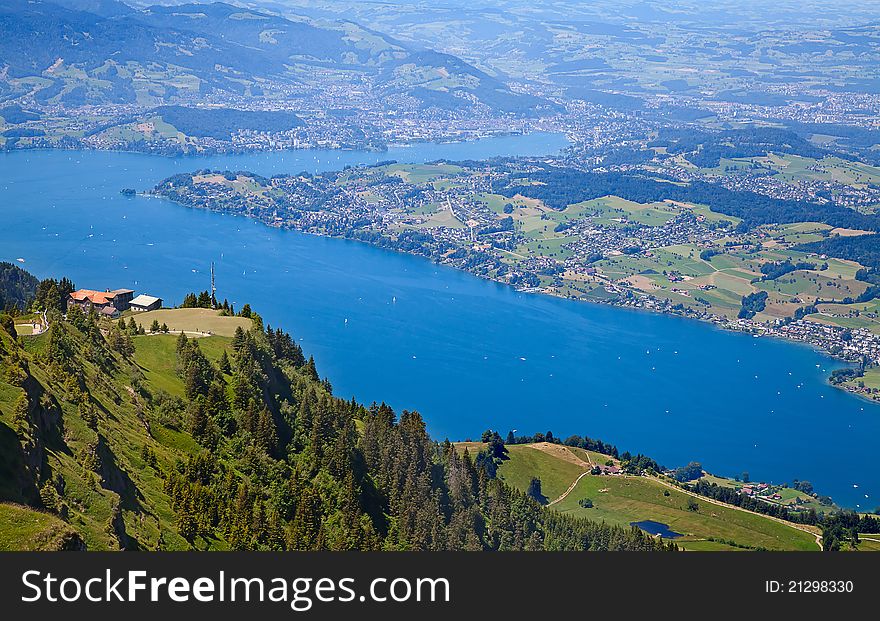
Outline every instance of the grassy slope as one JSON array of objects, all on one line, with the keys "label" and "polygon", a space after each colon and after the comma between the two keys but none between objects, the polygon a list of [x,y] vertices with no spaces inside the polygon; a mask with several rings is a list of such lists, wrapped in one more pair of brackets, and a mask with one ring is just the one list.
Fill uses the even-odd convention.
[{"label": "grassy slope", "polygon": [[[695,512],[688,509],[689,496],[681,491],[670,489],[655,481],[642,477],[613,477],[588,475],[581,480],[570,495],[558,505],[560,511],[619,524],[628,524],[633,521],[652,520],[668,524],[671,529],[686,536],[676,541],[688,549],[688,540],[715,538],[735,542],[740,545],[780,550],[817,550],[814,536],[759,515],[717,505],[698,499],[699,510]],[[595,507],[583,510],[577,503],[582,498],[592,498]]]},{"label": "grassy slope", "polygon": [[[642,477],[597,476],[584,476],[571,493],[555,506],[559,511],[606,522],[627,525],[632,521],[653,520],[669,524],[672,530],[687,535],[677,541],[684,549],[701,550],[736,550],[741,549],[708,538],[731,541],[741,546],[760,547],[776,550],[817,550],[814,536],[765,517],[728,507],[723,507],[698,499],[699,512],[688,511],[688,495],[681,491],[668,488],[657,481]],[[554,500],[566,490],[586,469],[559,456],[525,445],[508,446],[510,458],[499,467],[499,477],[524,492],[535,475],[542,480],[542,491],[549,500]],[[611,458],[597,453],[565,447],[575,459],[602,463]],[[592,509],[584,509],[578,505],[578,500],[589,498],[595,503]],[[483,445],[472,443],[467,447],[472,455]]]},{"label": "grassy slope", "polygon": [[[177,336],[172,334],[164,335],[149,335],[134,337],[136,352],[134,359],[146,377],[151,386],[175,396],[183,397],[183,381],[176,375],[175,368],[176,361],[175,350]],[[199,346],[206,357],[215,362],[221,357],[223,349],[230,349],[231,338],[226,337],[214,336],[198,339]]]},{"label": "grassy slope", "polygon": [[80,544],[81,540],[75,530],[58,518],[50,514],[34,510],[30,508],[13,504],[0,503],[0,551],[26,550],[52,551],[74,549]]},{"label": "grassy slope", "polygon": [[[64,443],[46,446],[46,468],[63,476],[65,484],[64,500],[70,509],[69,527],[81,536],[89,550],[116,549],[118,545],[108,526],[115,504],[120,506],[126,534],[133,548],[152,549],[157,545],[161,529],[165,549],[189,549],[188,545],[174,529],[175,517],[163,488],[165,482],[141,458],[142,447],[146,445],[155,453],[161,468],[167,471],[175,462],[199,451],[199,446],[187,432],[164,427],[155,420],[149,420],[150,432],[137,414],[146,408],[145,399],[131,392],[132,374],[142,373],[146,389],[154,393],[161,390],[174,395],[183,395],[183,386],[174,369],[176,336],[170,335],[135,337],[134,365],[113,354],[115,368],[112,375],[102,374],[92,363],[84,363],[83,370],[99,415],[99,431],[112,452],[114,474],[132,483],[116,491],[103,486],[98,476],[81,466],[82,451],[98,437],[79,416],[76,404],[68,402],[63,388],[54,384],[37,356],[45,347],[48,336],[24,337],[22,341],[29,356],[29,368],[35,379],[57,398],[63,414]],[[0,374],[0,483],[0,501],[25,502],[18,490],[8,484],[12,472],[21,470],[19,442],[13,431],[12,408],[22,389],[8,383],[4,374]],[[207,357],[216,360],[230,343],[230,338],[214,336],[197,339]],[[23,521],[25,532],[15,536],[26,545],[39,539],[44,523],[35,517],[30,523]],[[196,540],[197,547],[223,549],[225,542]],[[241,318],[216,318],[215,321],[227,321],[232,325],[223,330],[232,333]],[[126,493],[136,487],[138,495]],[[0,525],[5,521],[0,513]]]},{"label": "grassy slope", "polygon": [[166,323],[171,332],[210,332],[216,335],[232,337],[237,327],[247,330],[251,323],[249,319],[238,317],[228,317],[220,316],[216,310],[198,308],[188,308],[186,309],[167,309],[131,314],[135,321],[148,330],[155,319],[160,324]]},{"label": "grassy slope", "polygon": [[526,445],[518,445],[508,447],[510,459],[504,462],[499,471],[499,478],[516,488],[523,490],[527,489],[532,477],[537,476],[541,479],[542,487],[542,492],[549,501],[553,501],[566,491],[571,484],[586,468],[575,463],[561,459],[545,452]]}]

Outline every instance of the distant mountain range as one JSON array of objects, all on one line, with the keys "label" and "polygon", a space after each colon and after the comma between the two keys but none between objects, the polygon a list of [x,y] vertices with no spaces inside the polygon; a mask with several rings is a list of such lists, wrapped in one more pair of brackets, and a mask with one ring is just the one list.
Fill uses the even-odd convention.
[{"label": "distant mountain range", "polygon": [[114,0],[3,0],[0,15],[0,102],[31,94],[37,104],[76,105],[114,103],[160,104],[183,98],[195,99],[214,94],[300,97],[320,87],[321,80],[374,89],[373,96],[410,95],[426,106],[453,109],[483,103],[495,112],[527,114],[554,104],[532,96],[515,93],[500,79],[478,69],[456,57],[406,45],[349,21],[317,21],[284,17],[221,3],[154,6],[139,10]]}]

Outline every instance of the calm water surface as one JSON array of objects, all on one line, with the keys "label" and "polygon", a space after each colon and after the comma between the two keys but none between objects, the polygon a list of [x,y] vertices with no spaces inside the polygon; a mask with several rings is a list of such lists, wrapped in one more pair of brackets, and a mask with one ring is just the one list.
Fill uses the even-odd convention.
[{"label": "calm water surface", "polygon": [[645,521],[633,522],[630,523],[631,526],[635,526],[652,535],[659,535],[663,538],[668,539],[673,539],[682,537],[682,534],[671,530],[668,524],[663,523],[650,520],[643,520]]},{"label": "calm water surface", "polygon": [[408,162],[554,152],[566,144],[560,136],[538,135],[451,145],[421,145],[381,154],[315,151],[200,158],[175,158],[119,153],[46,151],[0,154],[0,260],[26,259],[23,266],[39,277],[68,275],[83,288],[130,287],[177,304],[187,291],[208,289],[210,262],[216,261],[219,294],[239,306],[249,301],[269,323],[291,330],[331,380],[338,395],[422,411],[435,437],[476,438],[487,427],[524,433],[552,430],[556,435],[583,434],[613,442],[623,449],[643,452],[672,467],[695,459],[712,471],[731,476],[748,470],[753,480],[809,480],[840,503],[871,510],[880,504],[880,473],[874,456],[880,433],[880,407],[828,386],[825,379],[837,363],[805,346],[724,332],[694,321],[522,293],[422,259],[350,242],[272,229],[246,219],[186,209],[160,199],[120,196],[121,187],[146,189],[168,175],[204,167],[252,171],[262,174],[323,170],[390,159]]}]

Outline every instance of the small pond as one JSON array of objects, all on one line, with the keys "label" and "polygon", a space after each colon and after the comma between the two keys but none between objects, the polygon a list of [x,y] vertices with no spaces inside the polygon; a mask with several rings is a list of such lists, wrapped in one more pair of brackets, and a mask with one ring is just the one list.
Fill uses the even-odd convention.
[{"label": "small pond", "polygon": [[652,535],[658,535],[662,538],[669,539],[675,539],[683,536],[682,534],[671,530],[667,524],[649,520],[643,520],[645,521],[633,522],[630,523],[631,526],[635,526]]}]

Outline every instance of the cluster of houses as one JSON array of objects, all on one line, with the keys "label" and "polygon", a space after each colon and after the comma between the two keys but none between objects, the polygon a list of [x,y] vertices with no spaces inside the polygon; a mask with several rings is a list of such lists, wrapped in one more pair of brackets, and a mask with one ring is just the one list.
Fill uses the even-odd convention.
[{"label": "cluster of houses", "polygon": [[85,312],[93,310],[100,315],[109,318],[115,318],[125,311],[142,312],[156,310],[162,307],[162,298],[141,294],[135,297],[132,289],[120,289],[101,291],[85,289],[81,289],[70,293],[68,301],[68,307],[77,306]]},{"label": "cluster of houses", "polygon": [[767,483],[760,483],[756,485],[745,484],[738,492],[742,495],[752,497],[758,497],[764,499],[769,499],[778,501],[782,499],[781,495],[773,490]]},{"label": "cluster of houses", "polygon": [[591,474],[596,475],[609,475],[614,476],[621,475],[623,471],[621,468],[615,465],[594,465],[591,471]]}]

